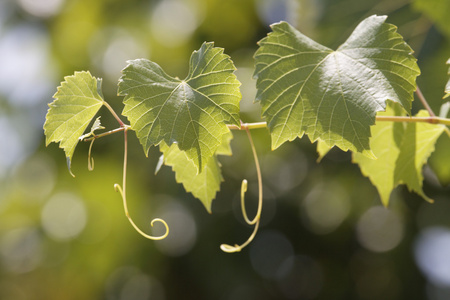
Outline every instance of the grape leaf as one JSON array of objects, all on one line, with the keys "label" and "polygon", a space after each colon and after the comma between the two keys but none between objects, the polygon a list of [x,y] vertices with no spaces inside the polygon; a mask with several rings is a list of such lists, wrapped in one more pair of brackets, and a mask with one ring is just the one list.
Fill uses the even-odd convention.
[{"label": "grape leaf", "polygon": [[46,138],[46,143],[47,147],[51,142],[60,143],[59,147],[64,149],[69,170],[73,176],[71,169],[71,162],[75,148],[86,128],[100,109],[104,102],[101,90],[101,80],[94,77],[88,72],[75,72],[74,75],[65,77],[65,81],[61,83],[53,97],[55,100],[49,104],[49,108],[44,125],[44,131]]},{"label": "grape leaf", "polygon": [[436,148],[431,157],[429,158],[428,163],[430,167],[436,176],[438,180],[442,186],[446,186],[450,185],[450,162],[449,155],[450,143],[450,139],[448,135],[443,134],[437,141],[435,146]]},{"label": "grape leaf", "polygon": [[[393,189],[400,184],[405,184],[410,191],[414,191],[428,201],[433,201],[422,191],[422,184],[423,180],[422,171],[423,166],[435,148],[435,143],[444,130],[445,126],[425,123],[409,123],[405,124],[397,122],[379,122],[370,128],[373,135],[370,141],[371,148],[378,159],[374,160],[368,158],[358,153],[353,153],[353,162],[358,164],[364,176],[368,177],[378,190],[382,202],[386,207],[389,202],[390,195]],[[387,112],[380,112],[379,115],[402,115],[401,109],[388,107]],[[416,116],[423,117],[429,116],[428,112],[422,110]]]},{"label": "grape leaf", "polygon": [[[448,150],[450,149],[450,135],[448,131],[446,135],[442,135],[437,141],[435,146],[435,150],[428,160],[428,164],[436,176],[442,186],[450,185],[450,163],[449,154]],[[439,118],[448,118],[450,110],[450,102],[446,102],[441,105],[439,113]]]},{"label": "grape leaf", "polygon": [[215,197],[216,193],[220,190],[220,185],[223,180],[221,172],[221,166],[217,158],[217,155],[231,155],[230,141],[232,137],[231,131],[229,133],[223,136],[223,141],[217,151],[216,154],[209,158],[204,169],[201,173],[197,173],[197,168],[191,160],[189,160],[185,152],[180,151],[177,144],[173,144],[169,147],[164,141],[159,144],[160,150],[163,154],[163,158],[165,165],[170,166],[175,173],[177,183],[182,183],[186,191],[191,193],[202,202],[209,213],[211,213],[211,207],[212,201]]},{"label": "grape leaf", "polygon": [[325,142],[319,139],[317,142],[316,150],[318,154],[317,162],[320,162],[323,158],[331,149]]},{"label": "grape leaf", "polygon": [[285,22],[273,24],[271,33],[259,42],[260,46],[255,55],[256,64],[254,75],[257,80],[257,92],[256,101],[260,101],[262,108],[262,115],[266,118],[271,135],[273,149],[306,133],[312,141],[320,139],[331,147],[335,145],[345,151],[349,150],[361,152],[370,157],[374,157],[369,145],[370,126],[374,124],[376,112],[384,110],[388,99],[402,104],[405,110],[409,112],[415,88],[415,79],[420,72],[411,49],[397,32],[394,25],[384,23],[386,16],[371,16],[360,23],[347,40],[335,51],[319,44],[307,37]]},{"label": "grape leaf", "polygon": [[[446,85],[445,90],[445,94],[444,98],[446,98],[450,96],[450,77]],[[450,66],[449,68],[448,72],[449,78],[450,76]],[[449,64],[450,65],[450,59],[448,59],[447,64]]]},{"label": "grape leaf", "polygon": [[223,135],[229,132],[227,124],[239,125],[239,103],[241,96],[239,89],[240,83],[234,74],[235,68],[230,58],[223,53],[223,49],[213,47],[213,43],[204,43],[198,51],[194,51],[190,59],[189,72],[185,80],[170,77],[156,63],[143,59],[129,61],[119,82],[119,94],[125,97],[123,115],[127,116],[140,141],[146,155],[151,145],[157,145],[163,141],[169,146],[176,142],[179,149],[186,152],[187,157],[194,162],[198,172],[202,171],[205,164],[214,154],[221,143]]}]

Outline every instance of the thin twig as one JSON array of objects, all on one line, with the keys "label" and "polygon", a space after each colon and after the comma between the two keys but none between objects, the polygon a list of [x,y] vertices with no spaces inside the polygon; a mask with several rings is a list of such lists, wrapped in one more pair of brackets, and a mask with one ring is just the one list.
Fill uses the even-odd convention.
[{"label": "thin twig", "polygon": [[123,131],[126,129],[130,129],[130,127],[129,126],[124,124],[124,127],[120,127],[106,132],[104,132],[100,134],[93,134],[93,136],[87,139],[85,139],[82,141],[88,142],[93,140],[99,138],[109,135],[119,132]]},{"label": "thin twig", "polygon": [[397,116],[377,116],[375,121],[387,121],[396,122],[417,123],[424,123],[437,124],[450,125],[450,119],[437,117],[436,116],[424,117],[419,117]]},{"label": "thin twig", "polygon": [[[450,126],[450,118],[443,118],[435,116],[424,117],[392,116],[376,116],[376,121],[404,122],[413,123],[413,122],[420,123],[441,124]],[[227,125],[230,130],[237,130],[256,129],[267,128],[267,122],[258,122],[256,123],[242,123],[240,127],[233,125]]]},{"label": "thin twig", "polygon": [[109,104],[109,103],[103,100],[103,103],[111,113],[117,121],[121,127],[125,127],[125,124],[124,123],[113,109]]},{"label": "thin twig", "polygon": [[419,99],[426,110],[427,110],[430,115],[430,116],[434,117],[436,116],[432,110],[423,94],[418,86],[417,85],[416,93]]},{"label": "thin twig", "polygon": [[231,130],[239,130],[254,129],[267,128],[267,123],[265,122],[257,122],[255,123],[241,123],[241,125],[240,126],[234,125],[227,125],[227,127]]}]

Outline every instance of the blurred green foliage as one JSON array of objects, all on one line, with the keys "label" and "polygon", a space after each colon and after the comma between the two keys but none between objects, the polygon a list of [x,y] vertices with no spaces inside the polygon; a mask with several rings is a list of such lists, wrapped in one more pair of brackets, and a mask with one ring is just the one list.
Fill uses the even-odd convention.
[{"label": "blurred green foliage", "polygon": [[[176,184],[170,168],[164,166],[157,176],[153,175],[160,152],[152,148],[147,160],[134,134],[130,133],[128,193],[130,212],[140,227],[156,233],[163,228],[149,229],[148,221],[156,217],[164,217],[172,228],[168,240],[157,242],[146,241],[134,231],[124,216],[119,194],[114,192],[113,184],[121,181],[123,147],[121,134],[100,139],[94,146],[95,171],[87,171],[87,144],[79,144],[72,163],[75,180],[68,172],[63,152],[54,144],[45,149],[42,127],[47,106],[63,77],[76,71],[89,70],[94,76],[103,78],[105,99],[120,113],[123,106],[117,94],[117,81],[127,59],[146,58],[159,63],[171,76],[186,77],[190,54],[205,41],[213,41],[230,55],[238,68],[237,76],[243,84],[242,119],[247,122],[260,121],[260,108],[252,103],[255,83],[251,78],[252,56],[259,40],[267,34],[270,23],[285,20],[320,43],[336,48],[363,18],[373,14],[386,14],[414,50],[422,71],[418,83],[434,110],[439,111],[446,82],[450,44],[447,26],[425,8],[427,1],[388,0],[229,0],[163,0],[159,1],[79,0],[8,0],[0,3],[0,59],[2,63],[0,89],[0,211],[0,299],[338,299],[448,299],[450,280],[440,268],[448,268],[450,220],[449,188],[440,186],[430,167],[425,168],[424,192],[437,202],[430,204],[401,188],[395,190],[389,209],[380,208],[381,203],[375,189],[350,160],[350,155],[334,149],[318,164],[314,145],[303,139],[285,145],[271,153],[269,135],[264,129],[252,132],[261,162],[265,195],[261,228],[254,242],[241,253],[230,255],[220,251],[219,244],[244,241],[251,231],[242,220],[239,202],[240,180],[249,179],[248,205],[256,208],[256,175],[245,133],[237,132],[232,142],[233,157],[220,157],[225,181],[209,215],[200,203]],[[437,172],[445,173],[448,145],[442,141],[437,150],[441,158],[431,165]],[[105,114],[101,124],[113,129],[114,121]],[[418,100],[414,102],[414,112],[421,108]]]}]

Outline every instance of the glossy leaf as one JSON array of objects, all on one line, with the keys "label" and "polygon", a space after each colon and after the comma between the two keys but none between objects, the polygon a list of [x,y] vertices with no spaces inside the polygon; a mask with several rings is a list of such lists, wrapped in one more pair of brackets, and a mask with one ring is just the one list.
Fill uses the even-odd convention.
[{"label": "glossy leaf", "polygon": [[[383,204],[387,206],[389,202],[390,195],[393,189],[400,184],[405,184],[409,190],[418,194],[428,201],[432,201],[423,191],[422,186],[423,178],[422,173],[422,169],[428,158],[434,150],[436,142],[444,130],[444,126],[426,123],[405,123],[379,121],[372,129],[371,148],[378,159],[374,160],[368,158],[358,153],[353,153],[353,162],[358,164],[363,174],[368,177],[378,190]],[[386,109],[388,111],[379,113],[379,115],[403,115],[398,107]],[[419,117],[425,117],[430,115],[423,110],[416,115]]]},{"label": "glossy leaf", "polygon": [[172,169],[175,173],[176,180],[178,183],[182,183],[186,191],[192,193],[194,197],[198,198],[203,204],[209,213],[211,213],[211,204],[217,193],[220,189],[220,185],[223,180],[221,172],[221,166],[217,158],[217,155],[231,155],[230,141],[232,137],[232,133],[230,133],[223,136],[223,142],[214,156],[210,157],[204,169],[201,173],[197,173],[197,169],[193,162],[189,160],[185,152],[179,150],[177,144],[173,144],[169,147],[163,141],[160,145],[160,149],[163,155],[164,164],[172,167]]},{"label": "glossy leaf", "polygon": [[55,100],[49,104],[49,108],[44,126],[44,130],[46,138],[46,146],[52,142],[59,143],[60,148],[64,149],[67,160],[69,171],[70,171],[72,156],[80,138],[83,134],[89,124],[95,116],[102,105],[104,100],[101,91],[101,80],[94,77],[88,72],[75,72],[74,75],[65,77],[65,81],[61,83],[53,97]]},{"label": "glossy leaf", "polygon": [[385,23],[386,16],[371,16],[360,23],[345,43],[336,50],[330,49],[315,42],[298,31],[286,22],[282,22],[272,25],[273,32],[259,42],[260,47],[255,54],[256,66],[254,75],[257,79],[257,101],[261,102],[263,117],[267,120],[272,139],[272,149],[275,149],[285,142],[307,134],[313,142],[320,138],[330,147],[335,145],[345,151],[350,150],[360,152],[370,157],[374,157],[369,144],[370,126],[374,124],[376,112],[384,110],[388,99],[400,103],[409,113],[413,99],[413,93],[416,88],[415,80],[420,72],[411,49],[397,32],[395,26]]},{"label": "glossy leaf", "polygon": [[123,114],[129,119],[131,126],[135,131],[147,155],[151,145],[158,145],[163,141],[169,146],[175,143],[180,150],[184,151],[200,172],[219,147],[223,136],[229,132],[227,124],[239,125],[239,103],[241,96],[239,89],[240,84],[234,74],[235,68],[229,57],[223,53],[223,49],[213,47],[213,43],[204,43],[200,49],[192,54],[190,61],[188,76],[183,80],[169,76],[156,63],[143,59],[130,61],[125,69],[119,83],[119,94],[125,96]]}]

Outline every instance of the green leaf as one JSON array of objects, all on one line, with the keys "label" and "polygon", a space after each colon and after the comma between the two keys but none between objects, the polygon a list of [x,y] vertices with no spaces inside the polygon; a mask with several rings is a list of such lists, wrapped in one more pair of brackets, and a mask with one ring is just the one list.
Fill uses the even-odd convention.
[{"label": "green leaf", "polygon": [[449,155],[450,143],[450,138],[447,134],[443,134],[436,143],[436,149],[428,161],[428,164],[435,174],[439,181],[442,186],[446,186],[450,185],[450,159]]},{"label": "green leaf", "polygon": [[105,129],[105,127],[101,125],[100,116],[96,118],[96,119],[91,127],[90,132],[86,133],[79,137],[80,142],[81,141],[92,136],[94,136],[96,130],[100,130]]},{"label": "green leaf", "polygon": [[197,168],[191,160],[189,160],[185,152],[179,150],[177,144],[173,144],[169,147],[165,142],[161,142],[159,146],[163,156],[164,164],[172,167],[172,169],[175,173],[176,180],[178,183],[182,183],[186,191],[191,193],[202,202],[209,213],[211,213],[211,204],[217,193],[220,189],[220,185],[223,180],[221,172],[221,166],[217,158],[217,155],[231,155],[230,141],[232,137],[231,132],[223,136],[223,141],[216,154],[209,158],[204,169],[201,173],[197,173]]},{"label": "green leaf", "polygon": [[190,60],[189,73],[185,80],[180,80],[169,76],[156,63],[143,59],[129,61],[119,82],[119,94],[125,96],[123,114],[129,119],[131,127],[135,130],[146,155],[151,145],[157,145],[163,141],[169,146],[176,143],[179,149],[186,152],[187,157],[194,162],[198,173],[202,171],[204,166],[214,154],[221,143],[223,135],[229,132],[227,124],[239,125],[239,103],[241,96],[239,89],[240,83],[234,74],[235,68],[229,57],[223,53],[223,49],[213,47],[213,43],[204,43],[198,51],[194,51]]},{"label": "green leaf", "polygon": [[421,11],[435,23],[442,33],[450,37],[450,20],[449,16],[450,12],[450,1],[446,0],[415,0],[413,3],[414,8]]},{"label": "green leaf", "polygon": [[388,99],[400,103],[409,113],[413,97],[413,93],[416,88],[415,80],[420,72],[411,49],[396,31],[396,26],[384,23],[386,16],[371,16],[360,23],[347,40],[335,51],[319,44],[305,36],[286,22],[282,22],[272,25],[273,32],[259,42],[260,47],[255,54],[256,66],[254,75],[257,79],[257,101],[261,101],[262,115],[266,118],[272,139],[272,149],[275,149],[285,142],[307,134],[312,141],[320,139],[331,147],[335,145],[345,151],[349,150],[361,152],[368,156],[373,157],[369,144],[370,126],[374,124],[376,112],[384,110]]},{"label": "green leaf", "polygon": [[[445,94],[444,98],[446,98],[450,96],[450,68],[449,66],[448,76],[449,74],[449,79],[446,85],[445,90]],[[450,66],[450,59],[448,59],[447,64],[449,64]]]},{"label": "green leaf", "polygon": [[[358,153],[353,153],[353,162],[358,164],[364,176],[368,177],[378,190],[382,202],[386,207],[389,202],[390,195],[393,189],[400,184],[405,184],[409,190],[418,194],[428,201],[433,201],[426,196],[422,189],[423,176],[422,175],[422,168],[435,148],[435,143],[444,130],[445,126],[425,123],[409,123],[405,124],[397,122],[379,121],[372,129],[371,147],[378,160],[372,160]],[[386,112],[379,113],[379,115],[402,115],[400,107],[391,108],[389,107]],[[423,110],[416,115],[419,117],[425,117],[430,115]]]},{"label": "green leaf", "polygon": [[317,162],[320,162],[323,158],[331,149],[325,142],[319,139],[317,142],[316,150],[318,154]]},{"label": "green leaf", "polygon": [[[450,141],[450,135],[448,131],[443,135],[436,141],[435,150],[428,160],[428,164],[436,176],[442,186],[450,185],[450,161],[449,157]],[[450,110],[450,102],[446,102],[440,106],[439,118],[448,118]]]},{"label": "green leaf", "polygon": [[44,126],[44,130],[46,138],[46,146],[52,142],[59,143],[59,147],[64,149],[67,160],[68,166],[70,173],[71,162],[77,143],[87,127],[103,104],[103,97],[101,93],[101,80],[94,77],[88,72],[75,72],[74,75],[65,77],[65,81],[58,88],[54,96],[55,100],[49,104],[49,108]]}]

